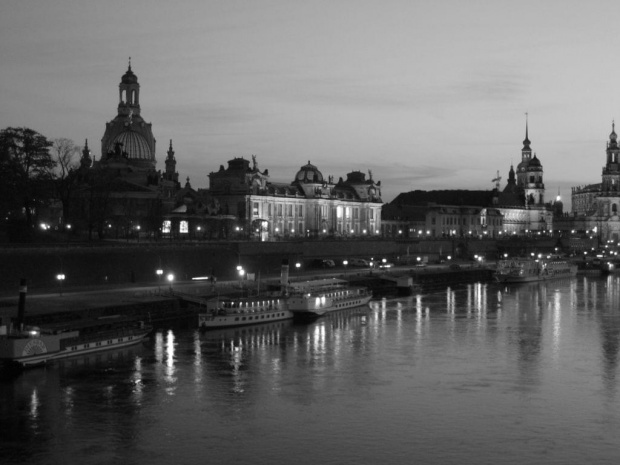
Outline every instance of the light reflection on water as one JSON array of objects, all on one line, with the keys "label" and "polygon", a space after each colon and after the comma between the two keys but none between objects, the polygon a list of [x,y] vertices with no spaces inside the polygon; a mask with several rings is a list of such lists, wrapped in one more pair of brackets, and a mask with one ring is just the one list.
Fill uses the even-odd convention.
[{"label": "light reflection on water", "polygon": [[200,462],[254,464],[297,463],[442,463],[615,463],[620,457],[617,434],[620,423],[618,391],[618,358],[620,347],[620,277],[580,277],[570,280],[514,286],[479,283],[448,288],[441,292],[371,302],[370,308],[338,313],[302,326],[288,322],[204,333],[177,329],[158,332],[146,346],[63,363],[24,374],[0,384],[0,455],[3,464],[24,463],[196,463]]}]

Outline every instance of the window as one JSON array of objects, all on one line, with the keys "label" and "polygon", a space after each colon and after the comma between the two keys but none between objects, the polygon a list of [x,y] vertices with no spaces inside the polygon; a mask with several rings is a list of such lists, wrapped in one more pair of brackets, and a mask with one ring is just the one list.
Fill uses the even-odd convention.
[{"label": "window", "polygon": [[259,215],[259,204],[258,202],[254,202],[253,205],[253,216],[258,217]]},{"label": "window", "polygon": [[170,233],[171,229],[171,221],[169,220],[164,220],[162,226],[162,233],[166,234]]},{"label": "window", "polygon": [[183,234],[186,233],[188,233],[189,229],[188,222],[184,220],[181,220],[179,224],[179,232]]}]

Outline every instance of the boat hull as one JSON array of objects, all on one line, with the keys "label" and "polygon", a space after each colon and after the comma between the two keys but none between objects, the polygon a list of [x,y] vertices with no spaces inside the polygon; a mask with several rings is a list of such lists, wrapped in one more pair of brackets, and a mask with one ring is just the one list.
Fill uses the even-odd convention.
[{"label": "boat hull", "polygon": [[199,314],[199,328],[203,330],[228,328],[267,323],[285,320],[293,318],[294,314],[286,309],[278,309],[276,310],[260,311],[252,313],[228,313],[224,314],[204,313]]},{"label": "boat hull", "polygon": [[140,343],[146,338],[151,330],[150,326],[132,333],[98,339],[94,338],[87,341],[81,341],[68,345],[63,345],[62,340],[67,338],[67,334],[51,335],[43,335],[39,337],[21,338],[4,337],[0,342],[0,359],[4,365],[11,365],[23,367],[33,367],[49,363],[57,360],[100,352],[127,347]]},{"label": "boat hull", "polygon": [[499,263],[495,276],[495,280],[500,283],[525,283],[545,281],[572,277],[577,275],[577,266],[564,261],[554,261],[548,262],[532,260],[506,260]]},{"label": "boat hull", "polygon": [[359,295],[338,301],[334,301],[331,305],[321,306],[308,306],[305,308],[291,308],[291,311],[296,319],[311,319],[318,318],[327,314],[338,311],[367,306],[373,295],[368,294],[366,295]]}]

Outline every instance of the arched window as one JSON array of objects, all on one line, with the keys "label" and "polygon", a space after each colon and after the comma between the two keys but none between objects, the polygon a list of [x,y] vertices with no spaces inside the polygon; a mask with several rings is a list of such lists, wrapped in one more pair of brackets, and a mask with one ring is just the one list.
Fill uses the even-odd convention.
[{"label": "arched window", "polygon": [[615,204],[612,204],[612,214],[616,215],[617,213],[617,204],[613,203]]}]

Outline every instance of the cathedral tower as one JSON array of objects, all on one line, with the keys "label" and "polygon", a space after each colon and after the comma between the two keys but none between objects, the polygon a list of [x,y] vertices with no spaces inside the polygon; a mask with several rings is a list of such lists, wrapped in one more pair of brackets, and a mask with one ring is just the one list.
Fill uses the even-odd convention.
[{"label": "cathedral tower", "polygon": [[617,135],[615,132],[615,122],[612,122],[612,129],[607,146],[606,153],[607,157],[606,164],[603,169],[602,178],[602,190],[606,192],[618,192],[620,189],[620,163],[619,159],[620,153],[620,148],[617,141]]},{"label": "cathedral tower", "polygon": [[544,194],[543,171],[542,165],[536,154],[532,155],[531,143],[529,139],[529,134],[528,121],[526,116],[526,132],[522,150],[522,159],[517,168],[517,184],[524,192],[526,205],[542,205],[544,202]]}]

